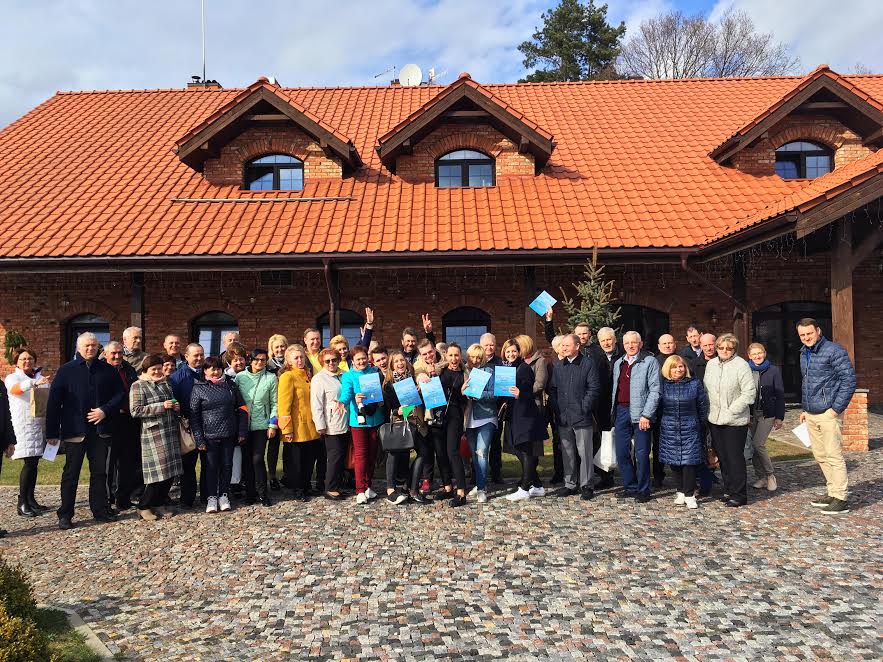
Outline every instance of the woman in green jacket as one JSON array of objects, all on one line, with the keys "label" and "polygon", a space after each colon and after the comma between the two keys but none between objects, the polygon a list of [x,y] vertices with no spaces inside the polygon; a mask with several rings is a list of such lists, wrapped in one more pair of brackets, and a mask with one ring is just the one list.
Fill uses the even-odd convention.
[{"label": "woman in green jacket", "polygon": [[[259,498],[263,506],[272,506],[269,494],[266,463],[264,459],[267,440],[275,438],[278,433],[277,418],[277,379],[275,375],[267,371],[268,353],[266,349],[254,349],[249,368],[237,374],[235,380],[248,409],[249,417],[249,429],[248,438],[243,447],[243,472],[246,485],[246,503],[252,503]],[[251,462],[246,461],[250,456]]]}]

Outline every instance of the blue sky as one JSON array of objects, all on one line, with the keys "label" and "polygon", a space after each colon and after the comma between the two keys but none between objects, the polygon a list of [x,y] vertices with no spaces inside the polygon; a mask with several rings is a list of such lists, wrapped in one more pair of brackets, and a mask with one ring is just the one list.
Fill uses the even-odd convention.
[{"label": "blue sky", "polygon": [[[323,0],[262,0],[248,3],[241,0],[207,0],[207,74],[227,87],[247,85],[261,75],[274,75],[285,85],[359,85],[386,84],[390,76],[373,77],[391,65],[418,64],[425,71],[435,66],[442,84],[451,82],[463,70],[481,82],[509,82],[525,74],[516,45],[531,36],[543,10],[557,4],[557,0]],[[198,0],[42,0],[38,2],[7,2],[4,7],[0,53],[0,126],[7,124],[59,90],[157,88],[179,88],[201,70]],[[676,6],[687,13],[702,11],[713,15],[732,5],[751,14],[759,28],[790,44],[806,72],[823,62],[846,74],[858,64],[883,73],[883,42],[878,35],[883,22],[883,2],[872,0],[771,0],[609,0],[610,22],[626,21],[628,27],[637,27],[641,20]]]}]

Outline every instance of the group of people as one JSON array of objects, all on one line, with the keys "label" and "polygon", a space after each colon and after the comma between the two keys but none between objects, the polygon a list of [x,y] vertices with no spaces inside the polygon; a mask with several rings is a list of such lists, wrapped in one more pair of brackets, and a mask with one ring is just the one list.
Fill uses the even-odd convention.
[{"label": "group of people", "polygon": [[[464,350],[456,343],[436,343],[429,315],[423,315],[423,339],[413,327],[401,331],[401,347],[391,351],[372,340],[374,312],[368,307],[362,337],[354,348],[339,334],[323,350],[319,329],[307,328],[299,345],[276,333],[265,346],[248,350],[232,332],[225,336],[222,354],[206,357],[202,346],[167,335],[162,354],[146,354],[141,330],[133,326],[103,348],[91,332],[77,337],[77,355],[51,376],[42,374],[36,351],[24,346],[14,352],[15,369],[0,388],[0,442],[7,457],[23,460],[17,509],[21,517],[35,517],[47,510],[34,497],[39,461],[49,447],[63,442],[66,455],[57,512],[60,529],[71,529],[77,487],[84,456],[90,465],[89,506],[96,521],[115,521],[118,512],[134,506],[145,521],[172,515],[170,491],[175,481],[180,483],[179,507],[194,508],[198,497],[208,513],[229,511],[236,497],[271,507],[271,493],[287,486],[298,501],[320,494],[330,500],[345,500],[353,484],[356,504],[368,504],[377,498],[372,479],[384,435],[397,426],[408,442],[386,448],[386,498],[394,505],[447,499],[452,507],[488,500],[488,483],[500,482],[502,449],[517,456],[522,471],[516,489],[504,497],[515,502],[548,494],[537,469],[551,431],[557,497],[593,498],[596,490],[614,487],[613,471],[595,467],[600,448],[612,443],[623,486],[616,497],[647,503],[670,467],[676,479],[675,505],[698,508],[697,496],[709,495],[719,462],[725,505],[738,508],[749,502],[745,444],[751,449],[757,489],[776,490],[777,482],[765,442],[771,431],[782,426],[785,408],[782,378],[760,343],[751,343],[743,360],[736,336],[703,334],[691,326],[679,353],[672,335],[660,336],[656,354],[645,349],[639,332],[626,331],[619,345],[613,328],[600,328],[593,342],[588,324],[577,324],[572,333],[555,335],[550,309],[542,321],[554,354],[546,358],[527,334],[506,340],[500,348],[490,332]],[[812,501],[826,513],[848,513],[846,470],[840,443],[841,415],[850,402],[857,378],[845,349],[823,337],[815,319],[800,320],[803,414],[815,455],[827,480],[826,494]],[[437,377],[446,403],[433,408],[400,402],[396,383],[413,379],[418,392]],[[503,396],[493,388],[498,366],[514,368],[514,383]],[[383,401],[366,397],[363,379],[376,372]],[[282,479],[276,477],[281,447]]]}]

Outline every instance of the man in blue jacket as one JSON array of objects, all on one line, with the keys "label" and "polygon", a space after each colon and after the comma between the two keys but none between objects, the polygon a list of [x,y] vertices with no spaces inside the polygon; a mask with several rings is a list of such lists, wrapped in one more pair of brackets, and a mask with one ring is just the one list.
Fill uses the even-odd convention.
[{"label": "man in blue jacket", "polygon": [[827,482],[826,495],[812,500],[812,504],[826,514],[841,514],[849,512],[847,497],[847,472],[842,450],[842,421],[841,416],[849,404],[856,387],[856,374],[847,352],[843,347],[825,338],[816,320],[804,317],[797,324],[797,333],[803,345],[800,356],[802,380],[802,405],[801,422],[807,425],[814,457],[819,464]]},{"label": "man in blue jacket", "polygon": [[48,444],[55,445],[61,440],[66,442],[66,459],[61,480],[61,505],[57,512],[60,530],[71,529],[78,483],[84,457],[88,457],[90,473],[89,498],[90,508],[96,520],[106,522],[115,521],[115,514],[108,509],[106,490],[107,459],[112,432],[111,419],[119,414],[126,393],[116,371],[105,362],[98,360],[99,341],[93,333],[83,333],[77,339],[77,353],[74,359],[60,367],[51,383],[46,411],[46,435]]},{"label": "man in blue jacket", "polygon": [[[639,502],[647,502],[651,499],[650,474],[651,427],[656,414],[660,393],[659,365],[654,356],[646,351],[642,351],[641,335],[635,331],[629,331],[624,334],[622,343],[625,354],[614,363],[612,389],[612,415],[617,462],[623,480],[624,490],[617,496],[621,498],[635,497]],[[634,459],[631,441],[634,436]],[[635,473],[635,464],[637,464],[637,477]]]},{"label": "man in blue jacket", "polygon": [[[186,346],[184,357],[186,362],[180,366],[169,376],[168,380],[174,395],[180,406],[181,416],[189,430],[189,420],[191,412],[190,404],[194,381],[204,381],[203,365],[205,356],[203,347],[195,342]],[[197,491],[196,468],[198,458],[205,468],[205,451],[193,450],[182,457],[183,473],[181,480],[181,505],[189,508],[194,506]],[[206,471],[200,471],[199,491],[202,503],[206,501],[205,479]]]},{"label": "man in blue jacket", "polygon": [[574,334],[567,334],[561,339],[561,351],[564,357],[555,366],[549,388],[550,397],[560,439],[565,486],[556,492],[556,496],[565,497],[581,493],[582,500],[589,500],[594,496],[593,487],[593,411],[599,395],[599,380],[594,359],[580,352],[580,338]]}]

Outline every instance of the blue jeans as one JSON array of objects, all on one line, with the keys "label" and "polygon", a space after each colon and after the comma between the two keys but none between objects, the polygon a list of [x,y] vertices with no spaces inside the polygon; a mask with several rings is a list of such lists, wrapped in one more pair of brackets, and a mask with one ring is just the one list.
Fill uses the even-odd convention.
[{"label": "blue jeans", "polygon": [[234,452],[236,445],[233,439],[219,439],[217,440],[206,440],[206,449],[205,453],[206,463],[206,483],[207,497],[215,497],[228,494],[232,472]]},{"label": "blue jeans", "polygon": [[[615,415],[614,437],[617,462],[623,481],[625,491],[650,495],[650,468],[651,430],[640,430],[638,423],[632,423],[628,407],[617,405]],[[634,435],[634,458],[632,451],[631,439]],[[637,477],[634,471],[637,464]]]},{"label": "blue jeans", "polygon": [[492,439],[497,427],[492,423],[488,423],[478,428],[468,428],[466,431],[466,437],[472,451],[473,467],[474,478],[478,490],[482,491],[486,490],[489,455],[489,450]]}]

